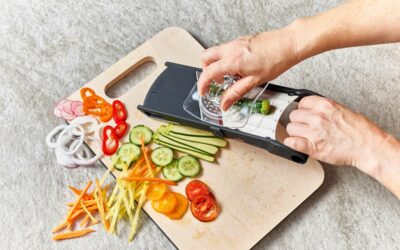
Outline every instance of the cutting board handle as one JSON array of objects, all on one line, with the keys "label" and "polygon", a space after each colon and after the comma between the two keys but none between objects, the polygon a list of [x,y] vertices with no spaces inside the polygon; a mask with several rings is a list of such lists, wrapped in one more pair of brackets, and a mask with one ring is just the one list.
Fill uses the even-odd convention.
[{"label": "cutting board handle", "polygon": [[[85,86],[92,88],[95,92],[101,96],[105,96],[110,101],[114,99],[106,95],[106,90],[127,76],[131,73],[137,68],[143,64],[147,62],[154,62],[156,65],[156,69],[151,72],[147,77],[137,84],[148,80],[148,78],[156,78],[165,67],[164,64],[165,60],[161,54],[148,42],[146,42],[131,52],[126,56],[118,61],[118,62],[91,81]],[[118,98],[120,98],[125,95],[129,96],[130,90],[129,90]]]}]

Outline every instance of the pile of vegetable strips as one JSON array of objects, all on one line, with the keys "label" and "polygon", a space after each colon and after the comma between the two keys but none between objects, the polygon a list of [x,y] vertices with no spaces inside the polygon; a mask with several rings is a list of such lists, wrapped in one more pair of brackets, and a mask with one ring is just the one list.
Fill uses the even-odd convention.
[{"label": "pile of vegetable strips", "polygon": [[176,183],[168,180],[161,179],[156,177],[160,170],[151,161],[149,156],[151,149],[145,146],[143,139],[141,141],[141,155],[139,159],[133,163],[129,170],[127,165],[122,169],[122,173],[117,177],[115,186],[110,196],[107,196],[107,187],[103,189],[101,187],[106,178],[114,168],[112,164],[102,178],[100,182],[96,179],[96,189],[89,193],[87,192],[93,182],[89,182],[82,191],[78,189],[71,187],[70,188],[78,197],[76,201],[67,204],[73,207],[68,210],[67,218],[60,225],[53,229],[53,233],[57,232],[63,229],[71,230],[76,220],[84,217],[79,226],[86,229],[67,232],[55,235],[52,239],[59,240],[73,238],[83,236],[95,230],[85,228],[89,219],[92,221],[91,226],[100,222],[94,217],[97,213],[106,231],[110,233],[116,233],[118,222],[127,215],[131,226],[128,238],[131,242],[137,231],[140,211],[147,199],[146,194],[150,182],[163,183],[169,185],[176,185]]},{"label": "pile of vegetable strips", "polygon": [[[106,191],[107,193],[108,186],[102,189],[98,180],[96,178],[96,188],[91,192],[88,191],[92,184],[90,180],[82,190],[69,186],[69,188],[77,197],[74,202],[67,203],[68,210],[65,220],[59,225],[54,228],[51,232],[56,233],[64,229],[70,232],[57,233],[53,237],[54,240],[63,240],[82,236],[95,231],[92,229],[86,227],[100,223],[99,220],[95,218],[96,214],[100,214],[100,219],[107,229],[108,227],[107,221],[105,219],[105,214],[107,210],[106,202],[107,198]],[[81,220],[79,224],[80,230],[71,231],[76,225],[77,220]]]}]

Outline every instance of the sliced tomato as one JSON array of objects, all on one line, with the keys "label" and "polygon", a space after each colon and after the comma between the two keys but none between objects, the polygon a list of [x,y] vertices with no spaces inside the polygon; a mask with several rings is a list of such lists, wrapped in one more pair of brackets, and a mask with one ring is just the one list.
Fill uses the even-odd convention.
[{"label": "sliced tomato", "polygon": [[209,190],[206,184],[198,180],[193,180],[187,184],[185,191],[188,198],[191,201],[197,196],[201,194],[207,195],[210,194]]},{"label": "sliced tomato", "polygon": [[178,219],[182,218],[185,213],[186,213],[188,206],[189,203],[186,197],[183,195],[182,194],[173,192],[173,193],[177,199],[177,203],[176,206],[172,212],[165,214],[171,219]]},{"label": "sliced tomato", "polygon": [[152,201],[161,199],[165,193],[167,189],[167,188],[166,184],[162,183],[154,183],[150,184],[146,193],[147,200],[148,199]]},{"label": "sliced tomato", "polygon": [[215,201],[210,195],[200,194],[193,199],[190,207],[192,213],[194,217],[203,222],[208,222],[213,220],[217,217],[219,210],[219,209]]},{"label": "sliced tomato", "polygon": [[158,212],[163,213],[163,214],[170,213],[174,210],[177,203],[177,199],[173,193],[167,191],[164,194],[160,199],[152,201],[152,208]]}]

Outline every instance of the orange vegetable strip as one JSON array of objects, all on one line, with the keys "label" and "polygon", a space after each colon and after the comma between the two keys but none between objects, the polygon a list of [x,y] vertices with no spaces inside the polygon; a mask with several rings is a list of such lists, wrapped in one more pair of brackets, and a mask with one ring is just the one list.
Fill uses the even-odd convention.
[{"label": "orange vegetable strip", "polygon": [[122,179],[128,181],[146,181],[155,182],[164,183],[168,185],[177,185],[176,183],[172,181],[159,178],[151,177],[124,177],[120,179]]},{"label": "orange vegetable strip", "polygon": [[68,223],[67,228],[66,226],[66,230],[67,230],[71,231],[72,225],[72,223]]},{"label": "orange vegetable strip", "polygon": [[[68,187],[72,192],[78,196],[81,194],[81,190],[78,189],[72,186],[68,186]],[[85,193],[82,198],[88,200],[92,199],[94,198],[89,195]]]},{"label": "orange vegetable strip", "polygon": [[73,238],[80,237],[88,234],[92,232],[95,232],[95,230],[91,229],[84,229],[82,230],[75,230],[77,231],[63,233],[57,234],[53,236],[53,240],[61,240]]},{"label": "orange vegetable strip", "polygon": [[[94,200],[82,200],[81,203],[82,201],[84,205],[87,206],[95,205],[96,203],[96,201]],[[67,203],[67,206],[71,207],[73,206],[75,202],[71,202]]]},{"label": "orange vegetable strip", "polygon": [[134,174],[138,169],[141,169],[141,165],[144,161],[146,159],[142,156],[141,156],[130,169],[129,168],[126,176],[130,176]]},{"label": "orange vegetable strip", "polygon": [[109,226],[108,222],[105,217],[104,205],[103,201],[103,197],[101,187],[97,178],[95,180],[97,188],[98,196],[97,204],[98,206],[100,216],[103,224],[107,232],[109,231]]},{"label": "orange vegetable strip", "polygon": [[88,213],[81,222],[80,224],[80,228],[81,226],[82,228],[87,226],[87,223],[89,220],[90,219]]},{"label": "orange vegetable strip", "polygon": [[103,191],[103,196],[104,202],[102,203],[106,206],[104,206],[105,213],[107,213],[109,209],[107,203],[108,203],[106,190],[104,188]]},{"label": "orange vegetable strip", "polygon": [[83,209],[87,214],[93,222],[97,222],[97,221],[86,207],[81,201],[81,205]]},{"label": "orange vegetable strip", "polygon": [[140,139],[141,141],[142,150],[144,155],[144,156],[147,166],[148,167],[152,177],[154,177],[154,175],[152,171],[150,162],[147,155],[147,151],[145,147],[144,140],[143,136],[142,135]]},{"label": "orange vegetable strip", "polygon": [[61,229],[65,228],[68,224],[67,220],[66,222],[65,220],[64,222],[57,226],[52,230],[52,233],[54,233],[61,230]]},{"label": "orange vegetable strip", "polygon": [[70,221],[72,215],[76,208],[80,202],[82,198],[89,188],[93,182],[89,181],[83,190],[80,194],[75,202],[75,203],[72,208],[69,212],[66,219],[68,221]]}]

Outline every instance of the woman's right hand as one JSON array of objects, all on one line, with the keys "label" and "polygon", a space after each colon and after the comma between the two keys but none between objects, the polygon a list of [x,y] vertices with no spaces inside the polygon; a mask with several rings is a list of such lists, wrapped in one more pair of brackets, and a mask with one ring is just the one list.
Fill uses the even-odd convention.
[{"label": "woman's right hand", "polygon": [[203,71],[198,82],[198,88],[200,95],[204,95],[207,91],[211,81],[214,80],[220,83],[225,75],[238,75],[240,80],[225,92],[221,104],[221,109],[226,110],[254,87],[272,80],[299,62],[296,53],[296,42],[294,38],[295,31],[293,29],[291,24],[288,27],[278,30],[262,33],[258,35],[252,36],[241,37],[233,41],[214,47],[208,49],[203,52],[201,60]]}]

